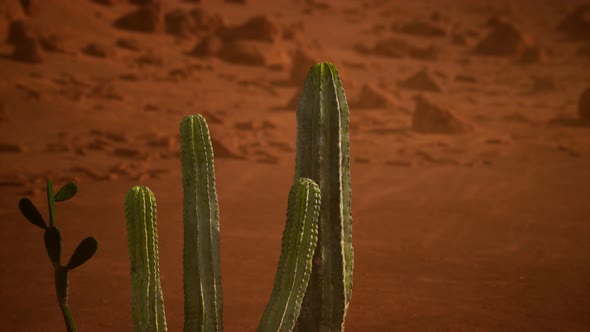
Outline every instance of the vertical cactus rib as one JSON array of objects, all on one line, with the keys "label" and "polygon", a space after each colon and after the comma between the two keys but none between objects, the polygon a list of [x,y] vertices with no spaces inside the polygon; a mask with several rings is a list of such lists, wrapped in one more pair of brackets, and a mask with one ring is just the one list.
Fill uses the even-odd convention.
[{"label": "vertical cactus rib", "polygon": [[215,177],[212,146],[208,126],[203,116],[197,114],[183,117],[180,125],[182,173],[184,198],[183,203],[184,245],[183,254],[184,276],[185,314],[184,331],[222,331],[222,294],[220,264],[219,211],[215,182]]},{"label": "vertical cactus rib", "polygon": [[166,331],[167,327],[165,317],[163,297],[159,275],[159,263],[156,208],[156,200],[150,189],[144,186],[135,186],[128,191],[125,201],[125,209],[127,225],[128,241],[131,275],[131,302],[135,331]]},{"label": "vertical cactus rib", "polygon": [[316,183],[309,179],[300,178],[293,185],[289,194],[286,224],[282,239],[282,245],[277,272],[271,296],[258,327],[258,332],[283,331],[292,331],[300,312],[302,300],[306,290],[311,272],[313,255],[317,243],[318,219],[320,204],[320,190]]},{"label": "vertical cactus rib", "polygon": [[343,331],[347,308],[351,297],[353,263],[351,201],[348,124],[348,108],[343,87],[336,69],[331,63],[318,63],[311,68],[304,84],[297,111],[297,142],[295,179],[302,177],[310,178],[319,184],[322,198],[319,219],[319,238],[315,253],[312,273],[297,326],[299,331]]}]

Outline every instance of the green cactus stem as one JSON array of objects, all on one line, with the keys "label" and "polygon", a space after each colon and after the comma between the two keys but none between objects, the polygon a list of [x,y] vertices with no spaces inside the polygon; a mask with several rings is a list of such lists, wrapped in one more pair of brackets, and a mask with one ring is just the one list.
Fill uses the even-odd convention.
[{"label": "green cactus stem", "polygon": [[185,316],[184,331],[203,331],[210,332],[223,330],[221,273],[220,269],[219,210],[215,184],[215,178],[213,152],[208,126],[203,116],[197,114],[185,116],[180,123],[182,177],[184,198],[183,205],[184,241],[183,256]]},{"label": "green cactus stem", "polygon": [[352,288],[353,252],[352,242],[351,191],[349,157],[349,140],[348,129],[349,113],[343,86],[334,64],[323,62],[315,65],[310,69],[300,96],[297,112],[297,140],[295,178],[305,177],[316,181],[320,187],[322,200],[319,217],[319,236],[318,243],[314,256],[312,273],[298,322],[298,331],[342,331]]},{"label": "green cactus stem", "polygon": [[320,190],[316,183],[309,179],[301,178],[295,182],[290,191],[288,201],[287,219],[282,239],[282,244],[278,267],[271,296],[261,320],[257,332],[279,331],[284,332],[292,331],[299,315],[304,294],[307,287],[311,271],[313,254],[317,243],[318,219],[320,204]]},{"label": "green cactus stem", "polygon": [[125,201],[125,207],[131,275],[131,305],[135,331],[167,331],[166,323],[163,297],[159,275],[159,263],[156,206],[156,200],[150,189],[144,186],[135,186],[128,191]]}]

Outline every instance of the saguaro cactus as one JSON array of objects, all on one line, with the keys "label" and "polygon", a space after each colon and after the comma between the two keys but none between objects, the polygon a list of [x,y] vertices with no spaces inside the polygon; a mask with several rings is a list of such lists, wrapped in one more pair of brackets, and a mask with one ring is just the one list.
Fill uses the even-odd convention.
[{"label": "saguaro cactus", "polygon": [[167,331],[163,297],[159,275],[158,237],[157,232],[156,200],[150,189],[144,186],[135,186],[128,191],[125,202],[125,210],[127,223],[128,243],[132,288],[131,302],[135,331]]},{"label": "saguaro cactus", "polygon": [[[283,235],[281,253],[272,293],[258,327],[258,332],[275,331],[341,331],[344,327],[344,320],[351,294],[353,258],[351,231],[348,112],[344,91],[335,67],[329,63],[321,63],[312,67],[305,83],[297,111],[298,132],[295,180],[289,195],[287,221]],[[184,199],[183,204],[184,244],[183,253],[185,301],[184,331],[222,331],[222,295],[220,265],[219,210],[215,185],[213,151],[207,123],[201,115],[190,115],[183,118],[180,125],[182,174]],[[155,206],[153,194],[145,187],[134,187],[130,191],[126,202],[132,273],[144,273],[143,280],[133,281],[133,296],[139,296],[134,302],[145,300],[134,311],[136,330],[165,328],[163,305],[159,288]],[[137,262],[146,262],[144,266]]]},{"label": "saguaro cactus", "polygon": [[309,72],[299,99],[297,111],[297,138],[295,179],[302,177],[310,178],[319,184],[322,198],[319,217],[319,236],[318,243],[314,256],[312,273],[297,325],[299,331],[340,331],[344,329],[344,321],[351,296],[353,262],[350,171],[348,123],[349,117],[348,107],[343,87],[337,71],[333,64],[325,62],[314,65]]},{"label": "saguaro cactus", "polygon": [[282,247],[272,293],[258,328],[258,332],[275,331],[292,331],[300,311],[301,305],[308,283],[311,271],[313,253],[317,245],[318,218],[320,203],[320,190],[316,183],[309,179],[301,178],[295,182],[290,191],[288,201],[287,220],[282,239]]},{"label": "saguaro cactus", "polygon": [[222,295],[220,266],[219,213],[215,183],[215,176],[213,158],[213,151],[208,127],[204,118],[200,115],[190,115],[183,118],[180,125],[182,174],[184,198],[183,209],[184,233],[184,250],[183,248],[185,318],[184,331],[222,331]]}]

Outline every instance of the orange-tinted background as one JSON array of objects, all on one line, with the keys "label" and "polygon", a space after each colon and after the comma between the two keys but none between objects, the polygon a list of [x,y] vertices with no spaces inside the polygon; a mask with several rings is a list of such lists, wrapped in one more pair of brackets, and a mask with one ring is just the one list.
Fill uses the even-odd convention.
[{"label": "orange-tinted background", "polygon": [[70,201],[57,204],[56,218],[63,235],[63,261],[84,237],[94,235],[100,243],[96,256],[70,274],[70,306],[80,331],[132,331],[129,268],[123,202],[128,188],[139,183],[150,187],[157,197],[161,274],[169,329],[180,332],[183,322],[182,259],[182,196],[178,136],[179,121],[185,114],[200,113],[207,118],[214,141],[217,187],[221,212],[221,252],[226,331],[254,331],[270,294],[279,254],[288,191],[293,179],[297,96],[308,68],[316,61],[332,61],[339,69],[350,104],[351,169],[353,190],[354,288],[346,323],[347,331],[589,331],[590,323],[590,92],[583,94],[590,84],[590,5],[577,1],[496,1],[462,0],[442,1],[331,0],[163,1],[85,0],[0,0],[0,173],[0,324],[3,331],[62,331],[64,326],[55,297],[52,268],[44,249],[42,231],[28,223],[17,210],[20,197],[30,197],[46,216],[44,189],[47,177],[60,185],[75,179],[81,191]]}]

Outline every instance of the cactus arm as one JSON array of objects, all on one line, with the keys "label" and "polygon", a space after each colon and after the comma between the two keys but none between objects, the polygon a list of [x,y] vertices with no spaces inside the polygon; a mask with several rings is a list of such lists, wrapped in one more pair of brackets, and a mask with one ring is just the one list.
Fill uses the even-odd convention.
[{"label": "cactus arm", "polygon": [[298,330],[303,331],[341,331],[344,327],[344,321],[351,294],[353,259],[351,229],[349,151],[348,126],[348,108],[343,88],[335,66],[329,63],[319,63],[311,68],[304,85],[297,109],[297,121],[298,125],[295,179],[302,177],[311,178],[320,185],[322,200],[319,219],[319,236],[318,243],[314,256],[314,263],[312,273],[298,322]]},{"label": "cactus arm", "polygon": [[215,177],[212,146],[208,126],[203,116],[197,114],[184,117],[180,124],[182,173],[184,198],[183,205],[184,238],[183,261],[184,269],[185,315],[184,331],[223,331],[222,308],[222,296],[220,262],[219,211],[215,183]]},{"label": "cactus arm", "polygon": [[128,191],[125,201],[125,210],[126,214],[131,275],[131,302],[135,331],[167,331],[163,298],[159,275],[159,266],[157,234],[156,203],[155,197],[149,188],[142,186],[135,186]]},{"label": "cactus arm", "polygon": [[296,181],[289,194],[287,220],[282,240],[282,245],[276,277],[270,299],[266,307],[258,328],[258,332],[277,331],[292,331],[300,312],[302,302],[308,283],[311,271],[313,254],[317,243],[318,219],[320,203],[320,189],[312,180],[301,178]]}]

